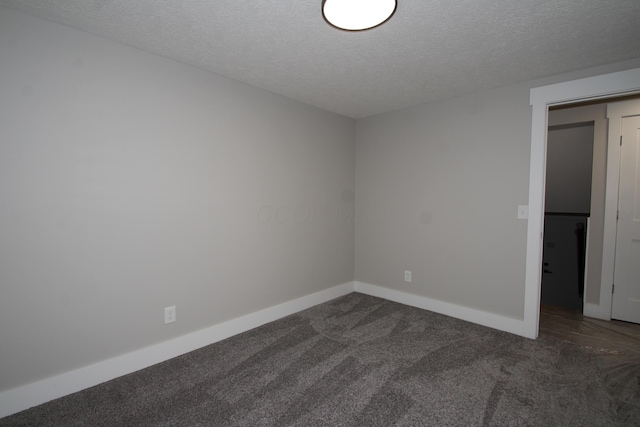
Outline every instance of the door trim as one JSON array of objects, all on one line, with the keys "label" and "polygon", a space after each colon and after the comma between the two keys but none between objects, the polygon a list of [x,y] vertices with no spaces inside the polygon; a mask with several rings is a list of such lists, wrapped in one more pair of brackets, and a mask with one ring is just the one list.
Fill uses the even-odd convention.
[{"label": "door trim", "polygon": [[[601,99],[636,93],[640,93],[640,68],[629,70],[555,84],[530,89],[530,103],[532,110],[531,143],[529,189],[529,212],[526,255],[523,335],[530,338],[538,338],[539,319],[544,209],[544,198],[546,159],[547,114],[549,105],[558,105],[571,103],[582,100]],[[601,286],[601,299],[607,285],[607,281],[603,280]],[[606,234],[608,206],[605,210],[605,239]],[[603,265],[603,279],[610,270]],[[608,294],[610,308],[611,294]],[[608,286],[610,292],[612,279]],[[601,305],[607,302],[600,300]]]}]

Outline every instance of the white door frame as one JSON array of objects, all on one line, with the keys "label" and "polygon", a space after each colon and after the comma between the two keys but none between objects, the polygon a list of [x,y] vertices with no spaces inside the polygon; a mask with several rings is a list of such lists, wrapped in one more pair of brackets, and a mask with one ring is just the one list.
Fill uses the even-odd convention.
[{"label": "white door frame", "polygon": [[[525,278],[524,313],[523,335],[530,338],[537,338],[539,321],[544,205],[544,198],[546,162],[547,115],[549,106],[571,103],[582,100],[607,98],[634,93],[640,93],[640,68],[628,70],[530,89],[530,103],[532,109],[531,145],[529,191],[529,217],[528,221]],[[613,281],[613,262],[604,262],[602,272],[601,295],[600,306],[611,307],[611,285]],[[606,257],[610,238],[611,213],[608,202],[605,211],[605,232],[604,251]],[[613,235],[615,246],[615,221]]]}]

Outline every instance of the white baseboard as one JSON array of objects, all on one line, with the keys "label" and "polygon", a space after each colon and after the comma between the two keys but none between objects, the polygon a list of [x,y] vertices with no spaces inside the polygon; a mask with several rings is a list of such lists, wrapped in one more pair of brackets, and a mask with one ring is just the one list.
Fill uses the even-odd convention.
[{"label": "white baseboard", "polygon": [[289,315],[353,292],[355,287],[355,282],[350,282],[262,310],[170,340],[87,366],[70,372],[15,388],[0,393],[0,418],[4,417],[63,396],[70,394],[159,363],[219,341]]},{"label": "white baseboard", "polygon": [[606,320],[611,320],[611,309],[606,309],[600,305],[596,304],[588,303],[584,303],[583,308],[583,316],[594,318]]},{"label": "white baseboard", "polygon": [[170,359],[295,313],[350,293],[354,291],[442,314],[525,337],[523,320],[515,319],[428,298],[380,286],[357,282],[349,282],[319,292],[262,310],[167,341],[50,378],[5,391],[0,394],[0,418],[4,417],[63,396],[76,392]]},{"label": "white baseboard", "polygon": [[357,282],[355,282],[355,291],[361,293],[382,298],[403,304],[423,309],[456,318],[503,331],[526,337],[524,321],[522,320],[499,315],[433,299],[375,285]]}]

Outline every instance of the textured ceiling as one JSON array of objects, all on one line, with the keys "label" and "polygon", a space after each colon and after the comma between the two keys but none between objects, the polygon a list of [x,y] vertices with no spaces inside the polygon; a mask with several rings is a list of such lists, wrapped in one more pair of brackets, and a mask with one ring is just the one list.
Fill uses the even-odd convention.
[{"label": "textured ceiling", "polygon": [[321,15],[321,0],[0,0],[0,4],[200,67],[303,102],[354,118],[359,118],[477,90],[484,89],[614,62],[640,57],[640,0],[400,0],[396,13],[385,25],[369,31],[354,33],[339,31],[326,24]]}]

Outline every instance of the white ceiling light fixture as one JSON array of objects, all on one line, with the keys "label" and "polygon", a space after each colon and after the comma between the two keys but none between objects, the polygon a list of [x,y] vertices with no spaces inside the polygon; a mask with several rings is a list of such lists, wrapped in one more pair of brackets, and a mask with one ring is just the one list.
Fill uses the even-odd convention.
[{"label": "white ceiling light fixture", "polygon": [[331,25],[339,29],[347,31],[361,31],[371,29],[383,24],[391,18],[395,12],[397,5],[397,0],[323,0],[322,11],[324,19]]}]

